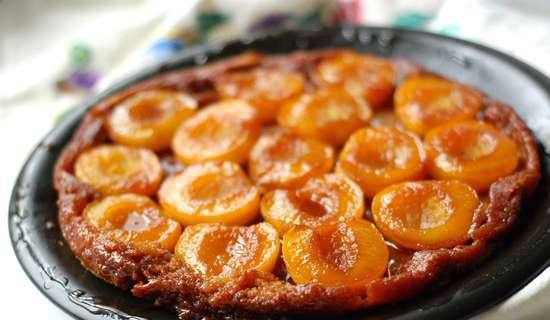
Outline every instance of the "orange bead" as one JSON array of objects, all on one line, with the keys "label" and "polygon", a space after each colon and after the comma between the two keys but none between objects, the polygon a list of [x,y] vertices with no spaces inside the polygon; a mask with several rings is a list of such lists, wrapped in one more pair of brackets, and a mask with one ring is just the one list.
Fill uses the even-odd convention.
[{"label": "orange bead", "polygon": [[137,147],[142,147],[157,150],[162,150],[169,147],[174,133],[180,124],[194,113],[197,107],[197,102],[191,97],[185,94],[179,92],[164,90],[151,90],[138,93],[115,106],[107,120],[107,128],[111,139],[116,142],[122,144]]},{"label": "orange bead", "polygon": [[367,197],[371,198],[381,189],[392,184],[409,180],[421,179],[424,175],[424,152],[421,142],[413,135],[394,128],[381,127],[377,128],[364,128],[357,131],[349,138],[341,153],[335,170],[347,176],[356,182],[360,186]]},{"label": "orange bead", "polygon": [[216,163],[210,162],[189,166],[181,173],[166,179],[159,190],[159,201],[165,210],[167,215],[185,225],[191,225],[200,223],[217,222],[229,225],[245,224],[254,220],[259,215],[259,193],[257,188],[253,186],[239,165],[230,162]]},{"label": "orange bead", "polygon": [[388,61],[370,56],[347,52],[325,60],[320,63],[317,67],[314,74],[316,81],[323,85],[336,85],[343,86],[350,90],[359,94],[368,102],[371,107],[376,108],[384,106],[391,98],[394,88],[394,83],[395,73],[392,65]]},{"label": "orange bead", "polygon": [[449,248],[466,243],[469,239],[468,235],[475,212],[481,204],[475,191],[466,184],[455,180],[448,181],[431,181],[409,182],[393,185],[383,190],[374,197],[372,203],[372,213],[376,224],[386,238],[406,248],[418,250],[428,249]]},{"label": "orange bead", "polygon": [[303,187],[294,190],[279,189],[269,192],[261,200],[261,212],[265,220],[273,225],[280,233],[284,233],[294,225],[302,225],[313,228],[324,224],[362,217],[365,210],[362,190],[352,181],[344,176],[334,174],[327,174],[310,179]]},{"label": "orange bead", "polygon": [[182,124],[177,131],[173,139],[172,148],[177,158],[185,164],[189,164],[210,161],[231,161],[239,163],[245,163],[249,152],[261,132],[261,125],[256,112],[249,104],[238,100],[226,100],[214,104],[202,110]]},{"label": "orange bead", "polygon": [[302,226],[297,226],[284,234],[282,246],[283,258],[288,272],[295,283],[300,284],[315,282],[328,287],[345,286],[357,286],[364,285],[371,281],[382,277],[387,269],[389,252],[382,236],[373,224],[365,220],[351,220],[335,224],[328,224],[313,228]]},{"label": "orange bead", "polygon": [[216,80],[216,89],[222,98],[235,98],[244,100],[248,102],[257,109],[262,121],[269,122],[274,120],[279,106],[288,101],[300,95],[304,90],[305,82],[303,76],[297,73],[280,70],[258,69],[253,71],[233,73],[225,75]]},{"label": "orange bead", "polygon": [[514,141],[487,123],[471,120],[438,127],[428,132],[425,138],[425,143],[427,154],[427,169],[431,176],[438,179],[456,179],[464,182],[481,192],[487,191],[492,183],[499,178],[512,174],[517,167],[519,160],[519,151]]},{"label": "orange bead", "polygon": [[407,79],[398,87],[394,96],[394,102],[396,114],[407,128],[419,134],[424,134],[430,129],[437,126],[466,119],[473,119],[482,106],[482,96],[475,90],[467,86],[451,81],[437,77],[424,75],[411,77]]},{"label": "orange bead", "polygon": [[162,168],[158,157],[151,151],[147,149],[129,147],[118,145],[100,145],[84,152],[77,158],[74,169],[76,177],[83,182],[88,183],[104,195],[127,193],[135,193],[147,195],[151,195],[156,192],[161,182],[163,174]]},{"label": "orange bead", "polygon": [[202,224],[191,226],[185,229],[176,246],[175,255],[199,274],[208,278],[216,277],[220,279],[234,278],[246,271],[251,270],[270,272],[274,269],[280,250],[279,236],[274,228],[266,222],[250,226],[226,226],[218,224]]},{"label": "orange bead", "polygon": [[367,124],[372,114],[371,110],[361,97],[351,93],[341,87],[328,87],[311,93],[303,95],[295,101],[285,104],[279,111],[277,118],[279,125],[305,137],[310,137],[319,139],[337,147],[342,145],[351,133]]},{"label": "orange bead", "polygon": [[273,130],[262,135],[251,151],[249,162],[249,173],[252,179],[264,190],[269,190],[279,188],[295,188],[301,186],[312,177],[320,175],[329,172],[332,168],[334,160],[334,151],[330,146],[315,139],[309,138],[302,138],[283,130]]},{"label": "orange bead", "polygon": [[146,245],[157,246],[169,250],[173,249],[181,233],[181,226],[176,221],[162,216],[159,208],[157,204],[146,196],[134,194],[121,194],[123,195],[108,196],[98,201],[93,202],[87,205],[83,213],[83,215],[86,221],[103,232],[109,233],[115,239],[129,243],[140,245]]}]

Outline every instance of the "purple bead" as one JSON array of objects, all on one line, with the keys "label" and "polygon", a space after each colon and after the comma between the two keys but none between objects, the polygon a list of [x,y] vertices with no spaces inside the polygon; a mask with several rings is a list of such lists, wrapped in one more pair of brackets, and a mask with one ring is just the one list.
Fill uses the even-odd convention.
[{"label": "purple bead", "polygon": [[292,15],[284,14],[271,14],[273,15],[268,15],[261,18],[251,25],[249,29],[251,32],[262,30],[268,30],[280,27],[288,20],[293,17]]},{"label": "purple bead", "polygon": [[87,90],[91,89],[98,80],[99,78],[99,73],[93,71],[85,70],[77,70],[72,73],[69,77],[69,83],[77,87]]}]

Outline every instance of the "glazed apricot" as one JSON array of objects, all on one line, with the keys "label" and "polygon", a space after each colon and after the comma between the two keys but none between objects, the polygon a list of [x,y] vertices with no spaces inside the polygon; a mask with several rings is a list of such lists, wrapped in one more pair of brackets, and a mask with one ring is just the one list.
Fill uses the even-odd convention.
[{"label": "glazed apricot", "polygon": [[317,67],[314,73],[315,79],[322,85],[336,85],[343,86],[350,90],[359,94],[367,101],[372,108],[378,108],[384,106],[391,98],[394,88],[394,70],[391,64],[386,60],[366,55],[362,55],[348,52],[323,60]]},{"label": "glazed apricot", "polygon": [[371,198],[380,190],[389,185],[409,180],[421,179],[424,175],[424,163],[425,155],[421,142],[413,135],[395,128],[385,127],[377,128],[364,128],[357,131],[350,137],[340,154],[336,168],[336,172],[344,174],[353,180],[360,186],[367,197]]},{"label": "glazed apricot", "polygon": [[363,285],[375,279],[381,278],[384,274],[388,265],[389,252],[382,236],[375,226],[371,223],[362,219],[342,222],[335,224],[325,224],[315,228],[311,228],[304,226],[297,226],[285,233],[283,237],[282,250],[283,258],[288,272],[295,283],[302,284],[316,282],[328,287],[343,286],[354,286]]},{"label": "glazed apricot", "polygon": [[377,226],[386,238],[404,247],[417,250],[445,248],[450,248],[467,242],[469,232],[475,212],[481,203],[475,191],[468,185],[455,180],[441,181],[430,181],[407,182],[390,186],[377,194],[372,200],[372,213]]},{"label": "glazed apricot", "polygon": [[166,90],[151,90],[138,93],[115,106],[107,120],[107,128],[110,138],[114,141],[121,144],[137,147],[142,147],[157,150],[165,149],[169,147],[174,133],[182,121],[194,114],[197,107],[197,102],[191,97],[185,94],[178,92]]},{"label": "glazed apricot", "polygon": [[303,138],[284,130],[273,130],[263,134],[257,142],[250,153],[249,166],[249,173],[252,179],[260,186],[263,191],[279,188],[295,188],[301,186],[312,177],[324,174],[330,171],[333,165],[334,159],[334,150],[328,145],[315,139],[309,138]]},{"label": "glazed apricot", "polygon": [[109,233],[115,239],[129,243],[138,244],[143,244],[162,247],[169,250],[173,249],[181,233],[181,228],[180,224],[173,220],[162,216],[159,206],[152,200],[145,196],[136,194],[122,194],[120,195],[108,196],[97,201],[93,202],[86,206],[83,213],[84,219],[90,224],[94,226],[103,232]]},{"label": "glazed apricot", "polygon": [[202,164],[198,164],[187,167],[183,172],[168,178],[164,181],[159,191],[159,201],[167,215],[185,225],[190,225],[209,222],[217,222],[229,225],[236,225],[249,223],[259,215],[259,191],[249,180],[238,164],[230,162],[216,163],[210,162]]},{"label": "glazed apricot", "polygon": [[478,191],[483,192],[487,190],[491,184],[499,178],[509,175],[516,170],[519,160],[519,151],[514,141],[489,124],[478,121],[472,120],[438,127],[428,132],[425,138],[425,144],[427,155],[426,166],[430,175],[438,179],[456,179],[467,183]]},{"label": "glazed apricot", "polygon": [[362,98],[341,87],[327,87],[308,94],[303,95],[294,101],[286,104],[282,106],[278,113],[277,121],[280,126],[288,129],[302,136],[316,138],[326,142],[337,147],[342,145],[351,133],[367,124],[372,114],[371,110]]},{"label": "glazed apricot", "polygon": [[482,105],[482,96],[475,90],[467,86],[451,81],[437,77],[422,75],[408,78],[398,87],[394,96],[395,111],[397,115],[403,123],[405,127],[419,134],[424,134],[430,129],[434,127],[452,122],[475,118],[476,114],[480,109]]},{"label": "glazed apricot", "polygon": [[245,102],[237,100],[225,100],[209,106],[183,122],[176,132],[172,142],[172,148],[178,160],[185,164],[189,164],[210,161],[231,161],[239,163],[244,163],[251,148],[260,134],[261,125],[256,112],[250,105]]},{"label": "glazed apricot", "polygon": [[78,157],[75,163],[74,170],[76,177],[83,182],[88,183],[104,195],[127,193],[135,193],[147,195],[151,195],[155,193],[160,185],[163,174],[162,168],[158,157],[151,151],[147,149],[130,147],[118,145],[100,145],[84,152]]},{"label": "glazed apricot", "polygon": [[394,127],[399,129],[404,130],[403,123],[398,119],[393,110],[384,109],[382,110],[378,110],[374,112],[369,124],[370,126],[375,128],[382,127]]},{"label": "glazed apricot", "polygon": [[294,225],[304,225],[308,227],[316,227],[322,224],[356,218],[361,218],[364,213],[364,202],[362,190],[350,179],[341,175],[333,174],[327,174],[310,179],[303,187],[293,190],[280,189],[272,191],[263,196],[261,203],[261,213],[265,220],[273,225],[280,233],[284,233]]},{"label": "glazed apricot", "polygon": [[217,277],[222,278],[230,278],[240,274],[245,271],[252,270],[270,272],[274,269],[280,250],[279,236],[276,230],[266,222],[248,226],[228,226],[217,224],[200,224],[188,227],[183,232],[176,246],[175,255],[199,274],[207,278]]},{"label": "glazed apricot", "polygon": [[303,76],[297,73],[280,70],[258,69],[253,71],[233,73],[225,75],[216,80],[215,86],[218,93],[224,98],[235,98],[244,100],[248,102],[257,109],[261,119],[265,122],[269,122],[274,120],[279,106],[288,101],[300,95],[304,90],[305,82]]}]

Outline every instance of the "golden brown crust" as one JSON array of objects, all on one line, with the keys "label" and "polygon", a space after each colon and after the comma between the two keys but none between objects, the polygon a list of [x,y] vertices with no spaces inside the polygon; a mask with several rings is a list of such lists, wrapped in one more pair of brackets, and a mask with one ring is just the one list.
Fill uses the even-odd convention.
[{"label": "golden brown crust", "polygon": [[[182,318],[198,313],[203,314],[223,312],[243,315],[261,313],[277,314],[298,313],[343,312],[396,301],[409,297],[433,282],[445,271],[471,265],[485,257],[488,243],[508,230],[516,219],[522,199],[534,190],[540,178],[540,165],[536,142],[525,124],[511,108],[501,103],[485,98],[482,114],[484,120],[491,123],[517,142],[521,153],[520,165],[514,174],[500,179],[491,185],[487,205],[477,212],[469,244],[449,249],[417,251],[406,256],[392,275],[373,281],[361,288],[327,288],[317,284],[295,285],[280,279],[273,274],[249,271],[221,286],[202,281],[185,266],[173,259],[170,251],[148,247],[135,247],[111,239],[84,222],[81,214],[86,204],[100,196],[91,187],[77,180],[73,174],[73,165],[78,155],[88,148],[106,141],[105,120],[112,107],[131,95],[144,89],[167,88],[181,90],[192,94],[202,105],[217,99],[213,86],[214,79],[223,73],[257,67],[280,68],[302,72],[312,87],[316,83],[312,71],[318,61],[343,51],[337,50],[299,52],[286,55],[266,56],[249,53],[201,66],[168,73],[136,84],[102,101],[89,111],[59,158],[54,171],[54,186],[58,193],[59,220],[63,235],[82,264],[101,278],[119,287],[132,290],[133,295],[154,299],[158,305],[174,305]],[[417,65],[408,61],[394,60],[397,83],[408,75],[425,72]]]}]

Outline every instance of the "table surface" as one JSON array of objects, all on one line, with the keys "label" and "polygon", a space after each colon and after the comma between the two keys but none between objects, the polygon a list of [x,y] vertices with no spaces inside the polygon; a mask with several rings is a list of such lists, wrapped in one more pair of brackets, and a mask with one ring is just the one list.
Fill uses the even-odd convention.
[{"label": "table surface", "polygon": [[[0,265],[0,274],[4,275],[2,282],[3,290],[0,290],[0,301],[3,301],[3,319],[58,319],[62,320],[71,318],[53,304],[35,288],[20,266],[12,249],[8,232],[7,215],[11,190],[19,171],[27,156],[41,137],[45,135],[51,127],[51,123],[37,120],[42,119],[47,115],[41,115],[39,110],[50,113],[47,109],[31,105],[19,109],[15,109],[10,112],[2,109],[3,113],[0,117],[0,146],[5,150],[0,171],[0,204],[1,212],[4,212],[4,222],[0,229],[0,250],[5,258]],[[28,114],[33,114],[33,118],[36,119],[35,123],[29,124]]]}]

